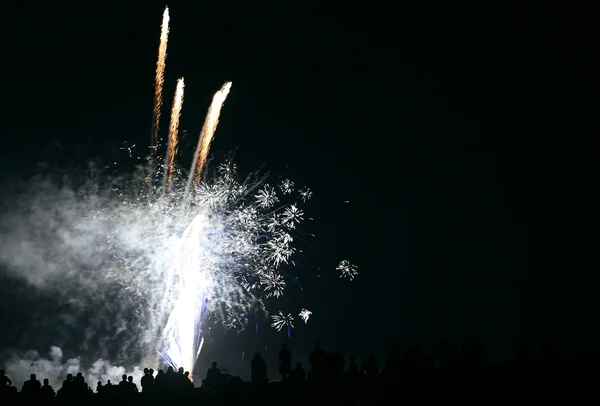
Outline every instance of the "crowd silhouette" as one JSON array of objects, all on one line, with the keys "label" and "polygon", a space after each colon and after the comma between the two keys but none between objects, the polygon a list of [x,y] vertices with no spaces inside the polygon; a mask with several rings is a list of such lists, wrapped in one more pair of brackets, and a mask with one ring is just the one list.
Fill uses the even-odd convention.
[{"label": "crowd silhouette", "polygon": [[57,392],[45,378],[42,385],[34,373],[22,386],[20,393],[4,370],[0,370],[0,404],[60,404],[82,402],[101,404],[137,401],[152,404],[176,400],[204,402],[208,404],[227,404],[240,401],[301,404],[325,401],[349,403],[382,404],[414,400],[421,402],[446,401],[452,400],[483,403],[496,402],[538,403],[546,401],[576,403],[580,400],[588,403],[598,396],[593,390],[598,377],[597,368],[591,367],[590,358],[585,362],[562,360],[554,353],[534,357],[531,351],[518,347],[513,360],[493,363],[486,362],[485,352],[480,341],[475,340],[457,350],[448,343],[443,343],[427,352],[416,346],[409,346],[402,355],[393,345],[388,351],[382,368],[373,352],[359,365],[352,356],[346,361],[340,353],[324,351],[317,342],[309,356],[310,368],[307,374],[300,361],[292,368],[292,351],[284,342],[278,355],[279,369],[276,381],[270,381],[266,362],[257,351],[250,364],[250,382],[245,382],[239,377],[233,376],[213,362],[199,388],[195,387],[188,372],[170,367],[165,371],[146,368],[138,386],[133,377],[124,375],[117,385],[107,382],[97,381],[95,391],[86,382],[82,373],[76,375],[68,374]]}]

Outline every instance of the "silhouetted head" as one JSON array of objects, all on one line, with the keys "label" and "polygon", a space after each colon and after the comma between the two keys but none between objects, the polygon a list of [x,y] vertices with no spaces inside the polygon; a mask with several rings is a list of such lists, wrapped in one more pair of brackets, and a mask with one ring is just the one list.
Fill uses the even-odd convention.
[{"label": "silhouetted head", "polygon": [[67,381],[72,381],[73,377],[73,375],[69,373],[67,376]]},{"label": "silhouetted head", "polygon": [[167,373],[174,373],[174,371],[173,367],[169,366],[167,370]]},{"label": "silhouetted head", "polygon": [[212,362],[212,368],[217,368],[217,364],[218,366],[217,362]]},{"label": "silhouetted head", "polygon": [[133,382],[133,376],[129,376],[128,378],[128,382],[131,383]]},{"label": "silhouetted head", "polygon": [[181,374],[185,373],[184,372],[184,368],[183,367],[179,367],[178,369],[178,373]]},{"label": "silhouetted head", "polygon": [[30,376],[30,380],[34,381],[36,380],[36,376],[35,374],[31,374]]},{"label": "silhouetted head", "polygon": [[185,371],[184,375],[185,377],[189,377],[189,371]]},{"label": "silhouetted head", "polygon": [[127,376],[128,375],[124,374],[122,376],[122,381],[127,381]]},{"label": "silhouetted head", "polygon": [[107,385],[111,385],[111,381],[109,380],[107,380]]},{"label": "silhouetted head", "polygon": [[45,378],[43,381],[44,385],[48,385],[49,383],[49,379]]},{"label": "silhouetted head", "polygon": [[145,376],[146,375],[149,373],[149,369],[148,368],[144,368],[143,373],[144,371]]},{"label": "silhouetted head", "polygon": [[164,373],[165,372],[161,369],[160,368],[157,374],[159,376],[163,375]]},{"label": "silhouetted head", "polygon": [[98,381],[97,384],[98,387],[101,387],[102,386],[102,382],[100,381]]},{"label": "silhouetted head", "polygon": [[154,373],[154,371],[151,367],[149,370],[149,375],[153,375]]},{"label": "silhouetted head", "polygon": [[83,376],[81,372],[78,372],[77,375],[78,378],[82,378]]}]

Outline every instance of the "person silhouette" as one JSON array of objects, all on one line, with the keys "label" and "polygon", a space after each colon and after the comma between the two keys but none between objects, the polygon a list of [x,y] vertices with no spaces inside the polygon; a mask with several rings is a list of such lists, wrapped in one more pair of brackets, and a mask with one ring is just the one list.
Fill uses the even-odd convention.
[{"label": "person silhouette", "polygon": [[352,357],[351,355],[348,368],[348,372],[352,375],[356,375],[358,372],[358,366],[353,355]]},{"label": "person silhouette", "polygon": [[119,383],[119,389],[122,394],[125,393],[127,393],[129,389],[129,383],[127,380],[127,375],[125,374],[122,375],[122,379]]},{"label": "person silhouette", "polygon": [[74,379],[74,385],[77,391],[81,393],[83,393],[87,391],[88,390],[88,386],[81,372],[80,373],[79,371]]},{"label": "person silhouette", "polygon": [[296,383],[303,383],[306,377],[306,371],[302,368],[302,364],[301,362],[297,362],[296,366],[292,371],[290,375],[290,378]]},{"label": "person silhouette", "polygon": [[186,384],[183,386],[188,385],[186,386],[191,386],[191,388],[194,388],[194,383],[192,377],[190,377],[190,375],[189,371],[185,371],[184,376],[185,378],[184,383]]},{"label": "person silhouette", "polygon": [[5,371],[2,369],[0,369],[0,390],[4,390],[11,386],[12,384],[12,382],[9,377],[5,375]]},{"label": "person silhouette", "polygon": [[136,384],[133,381],[133,376],[129,376],[128,379],[128,383],[129,391],[131,392],[138,393],[138,389]]},{"label": "person silhouette", "polygon": [[39,393],[41,386],[40,382],[36,379],[36,375],[35,374],[31,374],[30,376],[30,380],[24,382],[21,392],[24,394],[34,395]]},{"label": "person silhouette", "polygon": [[289,376],[292,368],[291,363],[291,351],[287,348],[287,343],[283,343],[280,351],[278,357],[280,361],[279,371],[281,375],[283,380],[287,379]]},{"label": "person silhouette", "polygon": [[267,368],[266,364],[264,360],[261,356],[260,353],[256,352],[251,362],[251,381],[267,382]]},{"label": "person silhouette", "polygon": [[45,398],[53,398],[55,397],[55,393],[53,389],[49,384],[49,379],[45,378],[43,381],[43,385],[40,390],[41,395]]},{"label": "person silhouette", "polygon": [[152,369],[144,368],[144,376],[141,378],[141,382],[142,392],[146,392],[150,391],[152,386],[154,382],[153,371]]},{"label": "person silhouette", "polygon": [[203,385],[204,385],[209,388],[214,389],[218,384],[220,380],[221,376],[221,372],[218,366],[217,362],[212,362],[211,367],[207,371],[206,377],[203,381]]},{"label": "person silhouette", "polygon": [[309,376],[309,381],[314,379],[319,380],[322,378],[323,362],[326,352],[320,348],[320,343],[315,341],[314,347],[309,356],[309,360],[311,365],[311,370]]}]

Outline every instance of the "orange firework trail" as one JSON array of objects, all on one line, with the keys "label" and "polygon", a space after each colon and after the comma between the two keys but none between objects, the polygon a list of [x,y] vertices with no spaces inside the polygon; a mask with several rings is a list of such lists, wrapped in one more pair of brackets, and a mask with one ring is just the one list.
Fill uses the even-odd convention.
[{"label": "orange firework trail", "polygon": [[195,165],[195,180],[196,184],[199,183],[203,169],[206,164],[211,143],[218,124],[222,106],[228,96],[232,83],[227,81],[217,93],[216,91],[206,117],[195,154],[193,168]]},{"label": "orange firework trail", "polygon": [[169,132],[168,149],[164,175],[163,188],[164,190],[165,184],[170,191],[175,169],[174,161],[178,150],[178,135],[180,119],[184,95],[184,80],[182,78],[178,80],[172,108]]},{"label": "orange firework trail", "polygon": [[158,148],[159,138],[159,125],[161,114],[161,110],[163,102],[163,93],[164,79],[166,67],[167,47],[169,28],[169,19],[170,21],[168,6],[164,11],[162,20],[160,41],[158,57],[156,69],[155,86],[155,102],[153,116],[153,145],[155,152]]}]

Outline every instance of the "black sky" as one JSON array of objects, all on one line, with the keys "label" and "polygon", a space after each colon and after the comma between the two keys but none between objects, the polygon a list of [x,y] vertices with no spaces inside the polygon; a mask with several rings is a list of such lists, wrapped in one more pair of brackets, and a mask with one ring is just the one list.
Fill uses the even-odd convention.
[{"label": "black sky", "polygon": [[[386,347],[389,343],[430,345],[442,337],[458,340],[480,334],[494,355],[510,352],[513,336],[525,334],[535,339],[552,335],[571,349],[582,349],[594,342],[590,321],[594,312],[591,229],[598,223],[592,200],[597,174],[588,143],[595,134],[589,114],[597,109],[598,82],[591,62],[598,48],[597,33],[578,16],[573,2],[537,9],[506,4],[482,8],[441,3],[352,5],[345,2],[294,2],[268,7],[255,2],[170,2],[171,19],[165,100],[169,106],[177,77],[186,77],[186,96],[181,128],[198,134],[211,96],[227,80],[233,81],[233,90],[225,106],[213,149],[218,155],[236,148],[240,161],[251,170],[263,164],[275,173],[283,171],[316,191],[313,202],[315,262],[321,269],[320,282],[309,282],[315,317],[299,334],[297,347],[308,347],[314,338],[348,353]],[[29,176],[39,160],[76,165],[93,157],[126,159],[119,147],[125,139],[141,148],[150,137],[154,71],[163,1],[146,1],[135,6],[96,2],[50,3],[16,2],[2,13],[3,90],[1,99],[2,169],[6,176]],[[352,284],[339,281],[333,267],[345,257],[358,264],[360,274]]]}]

